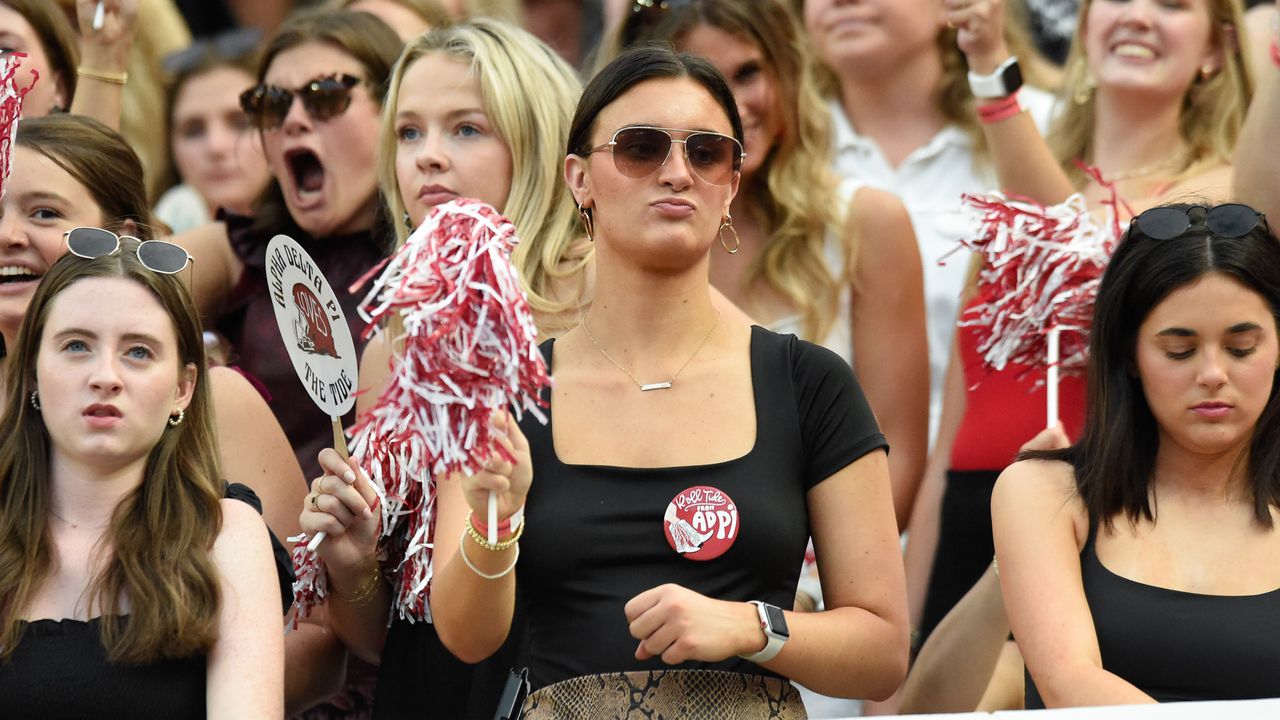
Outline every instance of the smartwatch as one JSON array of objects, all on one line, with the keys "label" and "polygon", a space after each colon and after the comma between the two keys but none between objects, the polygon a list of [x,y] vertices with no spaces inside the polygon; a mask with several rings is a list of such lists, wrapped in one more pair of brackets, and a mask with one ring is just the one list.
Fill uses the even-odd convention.
[{"label": "smartwatch", "polygon": [[978,75],[972,72],[968,72],[968,80],[973,97],[980,99],[989,99],[1006,97],[1011,95],[1023,85],[1023,78],[1018,61],[1016,57],[1011,57],[998,66],[990,75]]},{"label": "smartwatch", "polygon": [[766,638],[766,646],[757,653],[740,655],[741,658],[754,663],[764,663],[774,658],[781,650],[783,646],[789,638],[789,632],[783,611],[777,606],[754,600],[749,602],[756,607],[762,629]]}]

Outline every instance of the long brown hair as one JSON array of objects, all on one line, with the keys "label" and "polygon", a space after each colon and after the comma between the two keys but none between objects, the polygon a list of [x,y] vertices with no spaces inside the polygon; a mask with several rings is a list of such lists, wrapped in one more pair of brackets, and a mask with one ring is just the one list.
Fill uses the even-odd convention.
[{"label": "long brown hair", "polygon": [[817,342],[828,334],[837,314],[840,288],[851,275],[857,246],[847,248],[843,266],[830,268],[824,249],[829,232],[844,235],[845,206],[838,200],[837,180],[830,168],[832,125],[816,81],[816,66],[806,39],[789,7],[780,0],[692,0],[671,6],[646,24],[642,13],[633,13],[616,31],[615,46],[665,40],[679,47],[681,40],[698,26],[710,26],[746,40],[758,47],[778,87],[777,100],[783,120],[783,131],[749,185],[740,190],[768,235],[764,250],[741,278],[745,288],[761,280],[782,294],[801,312],[806,337]]},{"label": "long brown hair", "polygon": [[57,564],[50,532],[50,441],[42,415],[28,400],[36,386],[35,367],[52,300],[75,282],[92,277],[125,278],[147,288],[172,319],[178,346],[178,367],[195,366],[197,384],[182,423],[167,428],[148,456],[142,482],[116,505],[101,548],[106,561],[84,592],[88,611],[101,610],[101,640],[111,660],[142,662],[207,653],[216,641],[220,597],[218,572],[210,553],[221,526],[220,500],[222,491],[200,322],[192,299],[178,276],[158,274],[144,267],[136,257],[137,242],[125,238],[118,253],[90,260],[67,254],[55,263],[36,290],[8,364],[4,414],[0,421],[0,589],[0,660],[9,658],[22,637],[24,610]]}]

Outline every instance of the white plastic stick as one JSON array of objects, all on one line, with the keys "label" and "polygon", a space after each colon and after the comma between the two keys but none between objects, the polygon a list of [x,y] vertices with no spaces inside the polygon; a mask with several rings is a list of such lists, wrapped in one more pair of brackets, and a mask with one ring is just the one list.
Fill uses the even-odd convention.
[{"label": "white plastic stick", "polygon": [[103,0],[99,0],[96,6],[92,22],[92,29],[95,31],[99,31],[103,28],[105,19],[105,4]]},{"label": "white plastic stick", "polygon": [[488,525],[487,540],[490,545],[496,545],[498,541],[497,502],[497,497],[496,492],[492,491],[489,494],[487,508],[487,519]]},{"label": "white plastic stick", "polygon": [[1046,428],[1052,427],[1059,421],[1059,384],[1060,362],[1060,334],[1063,328],[1056,326],[1049,329],[1047,335],[1047,361],[1048,361],[1046,390],[1047,398],[1047,409]]}]

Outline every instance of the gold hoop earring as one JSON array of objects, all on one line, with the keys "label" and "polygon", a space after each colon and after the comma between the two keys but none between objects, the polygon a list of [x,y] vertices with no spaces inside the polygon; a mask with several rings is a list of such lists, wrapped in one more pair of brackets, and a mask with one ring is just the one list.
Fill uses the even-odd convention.
[{"label": "gold hoop earring", "polygon": [[593,233],[593,221],[588,209],[578,204],[577,208],[579,216],[584,228],[587,237],[590,242],[594,242]]},{"label": "gold hoop earring", "polygon": [[1072,97],[1073,101],[1076,105],[1081,106],[1088,104],[1091,100],[1096,89],[1096,82],[1092,75],[1086,69],[1086,73],[1080,85],[1075,90]]},{"label": "gold hoop earring", "polygon": [[[736,230],[733,226],[732,216],[727,213],[719,229],[718,235],[722,247],[730,254],[736,254],[739,250],[741,245],[740,238]],[[733,237],[733,246],[731,249],[725,239],[724,233],[727,229]]]},{"label": "gold hoop earring", "polygon": [[168,425],[171,427],[176,427],[182,423],[185,417],[185,409],[180,409],[176,415],[171,415],[168,420]]}]

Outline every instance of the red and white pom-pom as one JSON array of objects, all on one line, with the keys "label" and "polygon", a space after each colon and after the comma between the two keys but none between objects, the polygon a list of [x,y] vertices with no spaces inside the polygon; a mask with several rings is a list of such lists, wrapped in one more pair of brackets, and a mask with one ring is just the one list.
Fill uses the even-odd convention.
[{"label": "red and white pom-pom", "polygon": [[1011,364],[1041,368],[1047,364],[1046,333],[1055,327],[1071,329],[1061,334],[1060,367],[1067,372],[1079,372],[1085,367],[1088,330],[1091,324],[1094,298],[1105,266],[1119,239],[1116,222],[1098,223],[1092,216],[1083,195],[1075,194],[1061,204],[1050,206],[993,193],[984,196],[964,195],[964,204],[978,225],[974,239],[961,241],[964,246],[980,253],[985,261],[978,278],[978,292],[983,301],[967,308],[958,325],[979,327],[980,339],[978,349],[988,368],[998,371]]},{"label": "red and white pom-pom", "polygon": [[16,73],[26,53],[11,52],[0,56],[0,197],[3,197],[6,184],[11,172],[12,151],[24,97],[40,76],[33,70],[33,82],[25,88],[18,88],[16,82]]},{"label": "red and white pom-pom", "polygon": [[[427,601],[433,566],[435,478],[453,473],[475,474],[495,451],[514,461],[496,441],[489,417],[510,408],[519,420],[526,411],[545,423],[541,393],[551,382],[537,343],[537,328],[510,256],[517,241],[514,225],[489,206],[474,200],[457,200],[437,207],[388,262],[359,309],[372,326],[396,314],[404,324],[403,352],[393,360],[392,375],[374,408],[359,417],[350,449],[380,492],[384,565],[393,581],[393,609],[402,619],[431,619]],[[295,551],[295,566],[300,573],[295,590],[301,602],[323,602],[325,593],[319,560]]]}]

